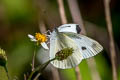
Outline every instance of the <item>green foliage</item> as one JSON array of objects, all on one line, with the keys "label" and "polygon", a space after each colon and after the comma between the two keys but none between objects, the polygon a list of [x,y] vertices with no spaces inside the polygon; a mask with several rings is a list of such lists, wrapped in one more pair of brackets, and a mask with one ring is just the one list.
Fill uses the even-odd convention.
[{"label": "green foliage", "polygon": [[8,78],[5,70],[3,66],[0,66],[0,80],[8,80]]},{"label": "green foliage", "polygon": [[19,40],[19,42],[14,48],[14,49],[11,53],[10,51],[11,54],[8,59],[9,59],[8,62],[9,64],[8,65],[10,69],[9,70],[9,74],[11,75],[11,79],[12,79],[16,76],[21,80],[23,80],[23,73],[26,73],[27,70],[32,68],[31,67],[30,65],[32,62],[31,63],[32,59],[31,61],[33,54],[33,47],[31,46],[32,45],[27,42],[26,41],[24,38],[24,42],[20,42]]},{"label": "green foliage", "polygon": [[10,21],[17,22],[15,21],[21,22],[22,20],[22,22],[26,21],[26,22],[32,19],[33,16],[32,16],[34,13],[35,12],[32,6],[31,7],[32,3],[31,5],[32,1],[28,0],[10,0],[12,1],[8,0],[4,0],[2,1],[5,7],[6,11],[6,15],[8,15],[8,19],[9,17]]},{"label": "green foliage", "polygon": [[[3,49],[0,48],[0,66],[1,68],[0,69],[1,72],[0,74],[2,74],[0,80],[5,78],[4,77],[7,77],[7,79],[9,79],[9,75],[8,75],[8,69],[7,69],[7,65],[6,64],[7,63],[7,57],[5,51]],[[6,73],[6,75],[4,75],[4,73]],[[2,71],[4,69],[4,71]],[[4,72],[4,71],[6,71]],[[5,76],[3,77],[3,76]],[[3,68],[2,68],[3,67]]]},{"label": "green foliage", "polygon": [[101,53],[99,54],[95,57],[97,66],[97,68],[102,79],[103,80],[112,80],[112,73],[111,68],[104,57],[104,56],[101,55],[104,53]]},{"label": "green foliage", "polygon": [[[103,58],[102,53],[101,53],[99,54],[95,57],[95,58],[97,66],[98,73],[99,73],[102,80],[112,80],[112,75],[111,68],[104,57]],[[92,80],[91,73],[87,63],[86,60],[82,60],[82,61],[79,65],[81,76],[82,80]],[[76,80],[76,77],[74,69],[68,69],[66,70],[60,70],[62,74],[62,75],[66,75],[64,77],[65,79],[63,80]]]},{"label": "green foliage", "polygon": [[62,80],[76,80],[76,77],[74,68],[70,69],[66,69],[60,70],[60,72],[62,76],[62,78],[65,78]]},{"label": "green foliage", "polygon": [[80,64],[79,66],[81,74],[81,76],[82,80],[92,80],[90,70],[88,67],[88,65],[86,61],[87,60],[83,60]]},{"label": "green foliage", "polygon": [[[30,65],[32,61],[33,51],[33,46],[25,39],[28,33],[33,33],[35,31],[36,25],[37,27],[38,29],[38,20],[44,19],[43,20],[45,21],[45,25],[49,26],[46,28],[52,30],[54,26],[62,24],[60,22],[59,7],[57,1],[55,0],[49,1],[51,0],[37,0],[42,3],[38,3],[37,6],[34,4],[33,0],[1,0],[2,3],[0,3],[0,37],[0,44],[3,44],[0,46],[4,46],[9,53],[7,53],[8,57],[8,62],[9,75],[10,73],[12,79],[16,76],[20,79],[18,80],[23,80],[23,74],[31,70],[31,66]],[[88,21],[91,21],[98,25],[100,28],[105,29],[106,29],[106,25],[105,18],[103,12],[95,14],[97,13],[94,12],[96,12],[98,7],[94,7],[94,5],[93,4],[85,6],[86,3],[82,3],[82,1],[79,6],[79,7],[81,10],[82,17],[88,19]],[[102,80],[112,80],[112,71],[111,67],[110,60],[105,58],[102,54],[104,54],[105,53],[101,53],[96,56],[95,55],[95,59],[97,66],[98,71]],[[113,30],[115,39],[115,43],[119,46],[119,37],[120,23],[119,21],[120,17],[119,13],[114,11],[115,10],[115,6],[113,4],[111,7],[112,11],[111,15],[113,24]],[[91,73],[87,63],[86,60],[82,60],[82,61],[79,65],[80,70],[81,74],[82,80],[92,80],[91,77]],[[60,70],[61,76],[61,78],[64,78],[64,80],[76,80],[76,75],[74,69],[75,68],[72,69]],[[1,54],[0,57],[0,65],[3,65],[1,66],[0,67],[0,80],[7,80],[7,76],[5,70],[3,66],[7,65],[6,64],[6,58],[1,57]],[[72,22],[72,18],[70,12],[67,0],[64,0],[64,2],[65,10],[68,22]],[[93,37],[96,37],[97,40],[107,38],[100,35],[98,35],[96,34],[98,30],[96,30],[95,36],[90,34],[87,34]],[[118,74],[118,80],[120,80],[120,69],[119,67]],[[95,8],[90,8],[95,11],[93,12],[90,10],[88,10],[87,9],[92,6]],[[18,24],[14,25],[15,22],[21,23],[21,22],[26,24]],[[109,44],[105,42],[104,42],[106,47]],[[38,13],[36,15],[35,10],[37,9]],[[90,30],[87,33],[91,32],[92,34],[92,30]],[[37,8],[38,6],[40,6],[40,8],[38,10]],[[35,19],[36,20],[34,24],[33,19]],[[87,10],[89,12],[89,14],[86,13]],[[94,15],[95,16],[97,17],[94,19]],[[20,26],[22,28],[17,28]],[[42,1],[43,2],[45,3],[43,5]],[[95,15],[99,15],[100,16],[97,16]],[[89,17],[92,16],[93,16],[93,17]]]},{"label": "green foliage", "polygon": [[118,75],[118,80],[120,80],[120,68],[119,66]]}]

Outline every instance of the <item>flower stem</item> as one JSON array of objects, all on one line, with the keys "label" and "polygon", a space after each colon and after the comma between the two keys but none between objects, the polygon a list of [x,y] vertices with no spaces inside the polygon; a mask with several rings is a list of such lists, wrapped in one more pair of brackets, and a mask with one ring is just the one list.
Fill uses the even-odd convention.
[{"label": "flower stem", "polygon": [[9,80],[10,80],[10,78],[8,72],[7,66],[5,64],[4,68],[6,72],[8,79]]},{"label": "flower stem", "polygon": [[110,10],[110,1],[112,0],[103,0],[104,2],[105,12],[106,22],[109,36],[110,42],[109,43],[111,58],[112,68],[112,72],[113,80],[118,80],[117,76],[118,74],[117,75],[116,61],[116,55],[115,46],[113,34],[112,25],[111,17]]},{"label": "flower stem", "polygon": [[40,76],[42,72],[47,66],[50,62],[56,59],[57,58],[54,58],[50,60],[41,65],[36,68],[31,72],[29,78],[28,76],[28,80],[31,80],[32,77],[35,72],[38,71],[40,72]]},{"label": "flower stem", "polygon": [[35,44],[34,55],[33,53],[32,65],[32,72],[34,69],[35,60],[36,54],[36,46]]}]

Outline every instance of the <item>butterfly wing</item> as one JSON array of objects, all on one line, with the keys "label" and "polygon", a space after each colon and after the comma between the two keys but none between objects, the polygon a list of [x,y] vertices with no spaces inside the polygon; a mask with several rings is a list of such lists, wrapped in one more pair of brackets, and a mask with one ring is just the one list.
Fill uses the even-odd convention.
[{"label": "butterfly wing", "polygon": [[[68,58],[60,61],[59,60],[55,60],[51,62],[55,67],[63,69],[70,68],[74,67],[80,63],[83,58],[78,47],[75,43],[75,41],[74,41],[70,38],[64,34],[61,33],[60,35],[62,35],[62,38],[60,38],[59,39],[59,35],[56,35],[58,34],[54,31],[51,35],[50,42],[50,59],[51,59],[55,58],[55,54],[62,49],[65,48],[69,47],[74,49],[74,50],[73,54],[68,57],[66,57]],[[64,44],[62,47],[61,44]],[[61,39],[63,40],[61,41],[60,39]]]},{"label": "butterfly wing", "polygon": [[99,53],[103,50],[103,47],[96,41],[92,39],[80,34],[70,33],[63,33],[65,34],[71,38],[71,39],[75,41],[75,42],[79,48],[80,52],[81,52],[84,59],[87,58],[94,56]]},{"label": "butterfly wing", "polygon": [[64,24],[58,27],[59,32],[67,32],[80,33],[81,31],[81,29],[78,24]]}]

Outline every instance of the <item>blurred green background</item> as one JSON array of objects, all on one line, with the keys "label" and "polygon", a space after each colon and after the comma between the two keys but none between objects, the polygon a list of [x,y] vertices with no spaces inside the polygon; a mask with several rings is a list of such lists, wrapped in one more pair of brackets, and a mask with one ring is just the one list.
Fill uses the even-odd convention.
[{"label": "blurred green background", "polygon": [[[24,77],[24,73],[30,72],[31,70],[31,63],[34,49],[34,45],[33,44],[29,39],[27,35],[29,34],[33,34],[36,32],[40,32],[40,23],[44,21],[46,28],[51,30],[56,26],[62,25],[61,24],[61,23],[58,4],[56,0],[0,0],[0,47],[4,49],[5,49],[6,53],[8,57],[8,64],[7,64],[9,72],[11,79],[22,80],[23,80]],[[109,47],[109,42],[104,13],[104,9],[103,0],[78,0],[79,7],[84,21],[88,36],[89,36],[98,41],[103,45],[104,49],[104,51],[99,54],[95,57],[96,62],[98,71],[102,80],[112,80],[112,71],[110,58]],[[117,69],[119,80],[120,80],[120,51],[119,53],[120,47],[120,19],[120,7],[119,5],[120,1],[118,0],[111,0],[111,5],[110,3],[111,10],[111,14],[113,26],[113,30],[115,43],[117,56]],[[82,80],[92,80],[90,70],[86,61],[87,60],[83,60],[79,65],[80,70],[81,74]],[[76,80],[76,77],[74,69],[69,69],[65,70],[59,70],[61,80]],[[68,23],[73,23],[72,20],[67,1],[68,0],[64,0],[65,11],[67,17]],[[6,75],[3,68],[0,65],[0,80],[7,80]],[[52,80],[51,76],[45,77],[43,73],[43,75],[39,77],[41,78],[38,80]],[[40,64],[38,61],[36,65]],[[88,27],[91,26],[94,25],[94,27]],[[50,72],[46,70],[46,72],[48,72],[49,73]],[[95,32],[97,33],[95,35],[94,31]]]}]

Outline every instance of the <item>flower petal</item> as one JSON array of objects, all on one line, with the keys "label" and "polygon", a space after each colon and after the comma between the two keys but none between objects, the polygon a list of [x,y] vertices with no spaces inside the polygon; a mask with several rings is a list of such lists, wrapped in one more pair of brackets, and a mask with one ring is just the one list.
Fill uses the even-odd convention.
[{"label": "flower petal", "polygon": [[30,34],[28,34],[28,36],[30,39],[34,39],[34,36]]},{"label": "flower petal", "polygon": [[42,45],[42,47],[46,49],[49,49],[46,43],[44,42],[40,44]]},{"label": "flower petal", "polygon": [[37,41],[33,35],[29,34],[28,33],[28,38],[29,36],[30,40],[36,42]]},{"label": "flower petal", "polygon": [[34,39],[32,39],[30,40],[36,42],[38,40]]}]

